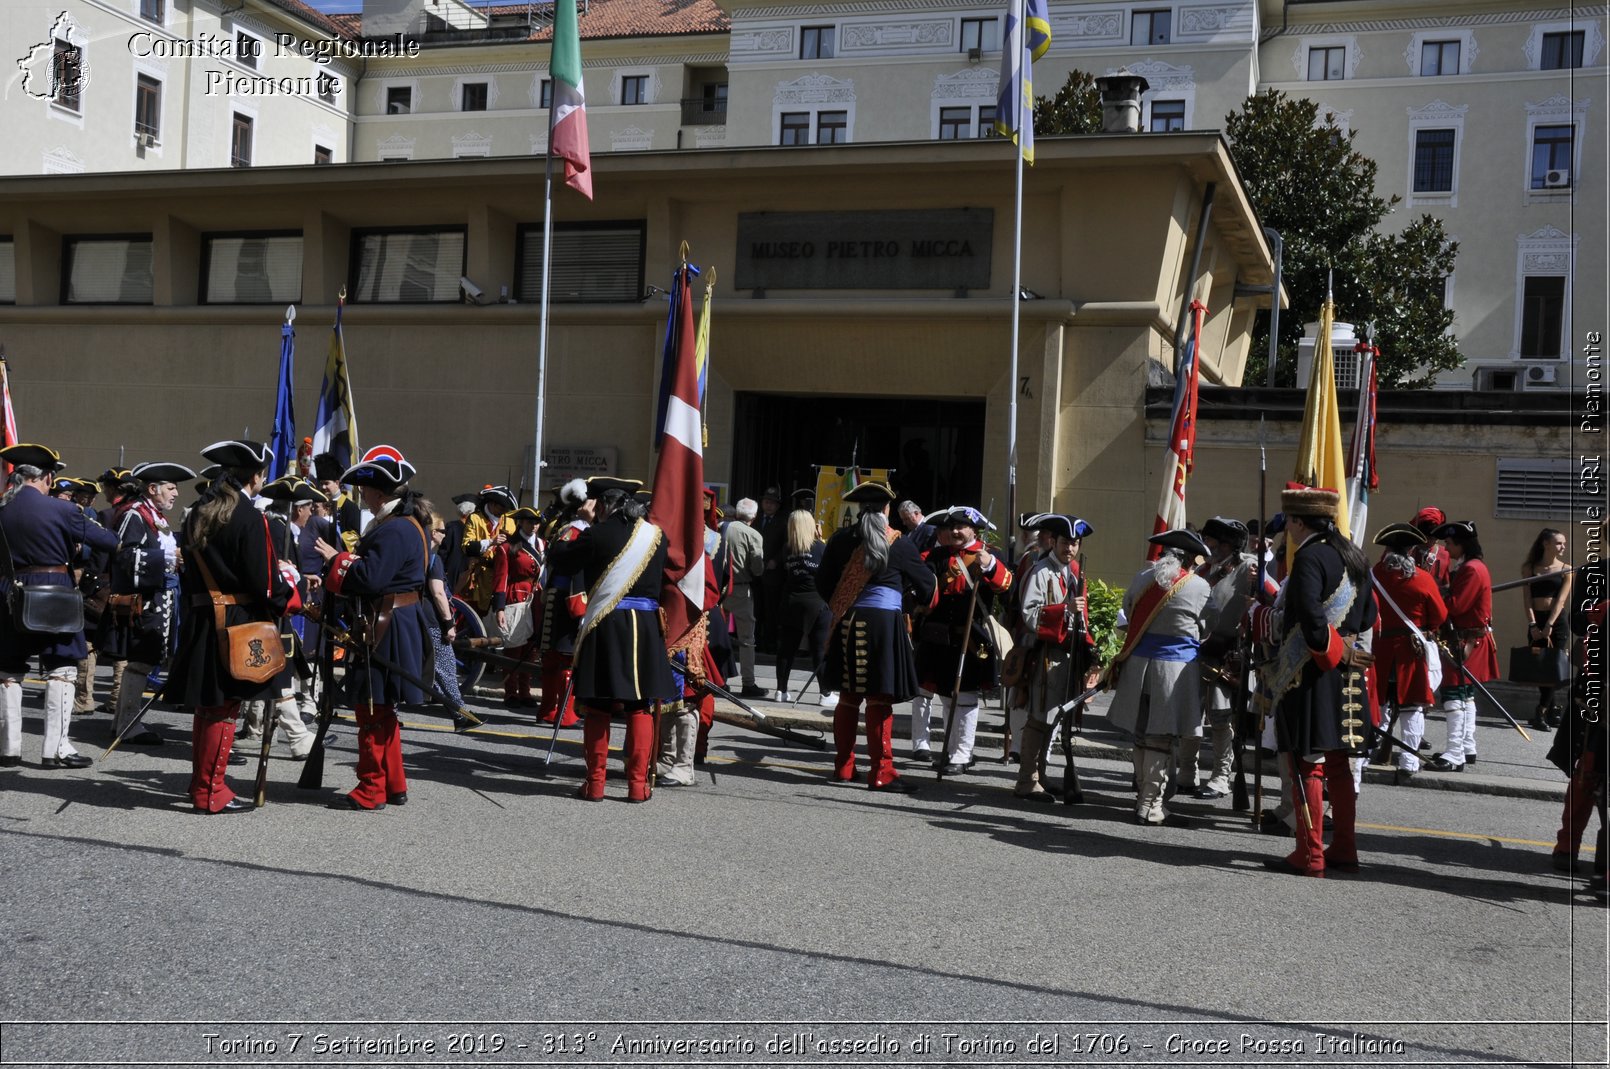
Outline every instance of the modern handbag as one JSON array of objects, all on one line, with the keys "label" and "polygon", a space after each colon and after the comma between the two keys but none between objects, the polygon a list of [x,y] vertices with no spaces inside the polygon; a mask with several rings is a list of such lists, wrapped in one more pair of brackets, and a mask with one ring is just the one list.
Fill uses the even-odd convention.
[{"label": "modern handbag", "polygon": [[203,557],[198,552],[195,558],[207,589],[207,597],[213,608],[221,666],[228,675],[237,681],[254,684],[266,683],[280,673],[286,665],[286,653],[278,627],[271,621],[257,621],[231,626],[226,626],[226,608],[230,605],[249,604],[249,596],[221,593]]},{"label": "modern handbag", "polygon": [[1509,681],[1550,687],[1566,685],[1570,679],[1568,650],[1543,647],[1522,646],[1511,649],[1508,676]]}]

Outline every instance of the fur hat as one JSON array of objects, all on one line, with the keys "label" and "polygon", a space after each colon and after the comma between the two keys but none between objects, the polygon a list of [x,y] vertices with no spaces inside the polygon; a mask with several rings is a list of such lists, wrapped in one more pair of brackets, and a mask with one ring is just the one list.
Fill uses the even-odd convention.
[{"label": "fur hat", "polygon": [[1340,494],[1332,489],[1306,486],[1288,483],[1281,495],[1281,510],[1287,518],[1314,518],[1336,520],[1340,504]]}]

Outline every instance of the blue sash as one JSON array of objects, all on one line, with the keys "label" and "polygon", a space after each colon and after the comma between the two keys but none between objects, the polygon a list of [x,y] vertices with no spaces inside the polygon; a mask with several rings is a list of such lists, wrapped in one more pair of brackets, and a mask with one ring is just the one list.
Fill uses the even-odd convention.
[{"label": "blue sash", "polygon": [[650,612],[654,612],[659,609],[659,605],[653,598],[630,596],[621,599],[616,606],[616,610],[630,610]]},{"label": "blue sash", "polygon": [[1190,662],[1196,660],[1201,642],[1188,637],[1146,634],[1136,644],[1131,655],[1157,661],[1178,662]]},{"label": "blue sash", "polygon": [[892,611],[900,611],[902,607],[902,593],[893,587],[870,585],[864,588],[852,605],[855,609],[874,609]]}]

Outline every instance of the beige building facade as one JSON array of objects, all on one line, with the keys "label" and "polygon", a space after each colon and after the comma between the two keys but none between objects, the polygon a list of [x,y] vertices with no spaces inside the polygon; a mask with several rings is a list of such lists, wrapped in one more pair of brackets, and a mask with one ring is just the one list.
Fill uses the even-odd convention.
[{"label": "beige building facade", "polygon": [[[1606,4],[1554,6],[1521,0],[1425,0],[1410,7],[1384,0],[1220,0],[1210,3],[1145,0],[1051,0],[1052,47],[1034,69],[1037,92],[1052,94],[1075,68],[1099,75],[1127,68],[1148,78],[1140,119],[1144,133],[1217,129],[1249,93],[1268,87],[1315,100],[1380,165],[1378,193],[1403,198],[1388,228],[1430,212],[1461,245],[1457,268],[1444,287],[1467,366],[1439,377],[1439,388],[1565,391],[1583,375],[1582,336],[1606,322]],[[0,27],[2,46],[20,58],[3,102],[15,149],[0,166],[11,173],[106,172],[363,161],[530,157],[547,148],[547,12],[541,5],[368,0],[361,15],[325,16],[298,0],[67,0],[30,4]],[[784,5],[767,0],[699,0],[671,6],[638,0],[593,0],[580,18],[591,145],[595,154],[979,139],[990,135],[999,85],[1002,6],[959,0],[871,0]],[[48,92],[55,49],[82,47],[83,89],[76,104]],[[248,64],[240,48],[254,40],[264,54]],[[251,90],[265,81],[290,87],[279,94]],[[4,251],[0,247],[0,300],[5,300]]]},{"label": "beige building facade", "polygon": [[[669,279],[682,240],[715,283],[706,476],[752,495],[766,482],[804,480],[803,464],[848,462],[850,442],[833,438],[832,414],[863,406],[859,462],[898,468],[895,484],[935,508],[949,492],[1005,513],[1008,424],[1015,391],[1019,431],[1018,508],[1075,510],[1112,533],[1148,530],[1157,498],[1144,473],[1146,383],[1167,359],[1186,290],[1207,297],[1211,376],[1235,384],[1247,351],[1253,306],[1233,299],[1235,286],[1269,284],[1272,261],[1218,137],[1185,133],[1161,139],[1116,135],[1048,145],[1028,184],[1025,208],[1035,223],[1025,254],[1018,381],[1009,374],[1012,170],[998,142],[601,156],[595,205],[570,195],[560,233],[589,237],[555,254],[555,271],[593,295],[624,267],[606,236],[629,228],[638,238],[624,299],[560,300],[553,309],[545,450],[607,454],[618,473],[652,475],[652,429],[665,301],[642,292]],[[493,481],[521,485],[533,435],[539,312],[535,304],[455,302],[461,273],[489,292],[520,283],[541,205],[531,197],[540,161],[494,159],[238,172],[0,180],[0,231],[17,234],[19,302],[0,311],[22,436],[52,442],[77,473],[158,456],[190,462],[208,441],[270,430],[284,303],[240,303],[240,285],[212,268],[244,234],[296,237],[299,433],[309,434],[338,291],[348,288],[344,327],[363,444],[396,444],[419,466],[421,488],[441,498]],[[64,299],[70,259],[104,235],[149,236],[150,301],[89,304]],[[901,437],[893,412],[915,398],[957,414],[971,438],[943,426]],[[1115,536],[1092,545],[1092,565],[1111,578],[1127,577],[1136,547]],[[822,259],[855,260],[856,288],[819,288]],[[432,286],[432,273],[446,277],[441,303],[400,302],[388,286]],[[1216,189],[1194,287],[1188,279],[1207,185]],[[922,437],[933,471],[922,477],[900,449],[907,438]],[[775,427],[739,426],[738,410],[759,405],[781,414]],[[760,456],[755,440],[782,428],[800,438]]]}]

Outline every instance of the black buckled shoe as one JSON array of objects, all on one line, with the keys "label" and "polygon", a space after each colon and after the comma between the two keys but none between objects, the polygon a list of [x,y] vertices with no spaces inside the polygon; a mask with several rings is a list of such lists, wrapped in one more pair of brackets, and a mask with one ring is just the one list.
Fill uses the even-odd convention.
[{"label": "black buckled shoe", "polygon": [[406,805],[408,800],[408,793],[406,791],[387,795],[387,804],[399,806]]},{"label": "black buckled shoe", "polygon": [[913,793],[918,789],[917,785],[898,776],[882,784],[870,784],[868,789],[874,791],[909,794]]},{"label": "black buckled shoe", "polygon": [[1422,767],[1425,770],[1440,772],[1463,772],[1465,765],[1454,765],[1441,756],[1424,763]]},{"label": "black buckled shoe", "polygon": [[255,811],[256,807],[252,802],[240,797],[235,797],[225,804],[221,809],[214,811],[198,808],[196,812],[206,815],[216,815],[235,814]]},{"label": "black buckled shoe", "polygon": [[91,759],[81,754],[75,754],[59,758],[46,758],[41,761],[41,770],[80,769],[90,767],[93,763]]},{"label": "black buckled shoe", "polygon": [[23,762],[21,755],[0,755],[0,768],[19,767]]}]

